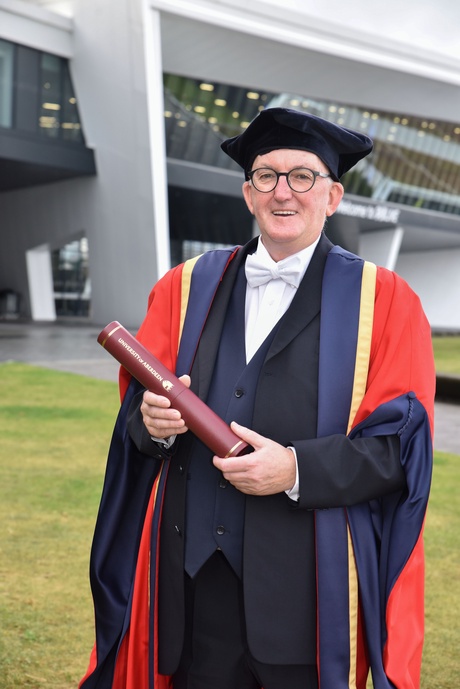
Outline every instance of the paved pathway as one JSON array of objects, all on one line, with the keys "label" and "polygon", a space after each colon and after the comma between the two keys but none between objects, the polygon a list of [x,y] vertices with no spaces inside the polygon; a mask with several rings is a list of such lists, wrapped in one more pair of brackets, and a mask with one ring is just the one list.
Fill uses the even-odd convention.
[{"label": "paved pathway", "polygon": [[[104,326],[71,323],[33,324],[14,321],[0,321],[0,362],[9,360],[25,362],[60,370],[107,380],[117,381],[118,371],[118,364],[97,342],[97,336]],[[435,434],[434,445],[437,450],[460,454],[460,404],[452,404],[441,402],[435,402]]]},{"label": "paved pathway", "polygon": [[117,381],[119,365],[97,342],[97,336],[104,326],[98,326],[74,324],[26,324],[13,321],[0,322],[0,362],[9,360],[25,362],[102,379]]}]

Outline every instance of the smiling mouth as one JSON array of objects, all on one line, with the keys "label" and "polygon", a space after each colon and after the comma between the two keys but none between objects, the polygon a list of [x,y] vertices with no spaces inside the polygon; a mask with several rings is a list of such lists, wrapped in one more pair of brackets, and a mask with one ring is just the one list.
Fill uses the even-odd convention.
[{"label": "smiling mouth", "polygon": [[296,212],[294,211],[273,211],[273,215],[278,216],[291,216],[296,215]]}]

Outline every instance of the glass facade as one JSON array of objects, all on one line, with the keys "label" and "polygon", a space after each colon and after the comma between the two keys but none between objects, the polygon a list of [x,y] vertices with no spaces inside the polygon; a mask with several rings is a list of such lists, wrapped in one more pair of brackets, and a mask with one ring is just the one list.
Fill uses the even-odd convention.
[{"label": "glass facade", "polygon": [[13,44],[0,39],[0,126],[8,128],[12,126],[13,83],[13,70],[14,48]]},{"label": "glass facade", "polygon": [[354,195],[452,214],[460,215],[460,123],[441,122],[403,114],[363,109],[348,104],[328,102],[291,94],[277,94],[215,83],[209,83],[165,73],[164,78],[167,151],[168,157],[228,169],[240,170],[219,148],[219,142],[242,131],[258,112],[265,107],[290,107],[312,113],[343,126],[364,132],[374,140],[374,151],[342,179],[346,192]]},{"label": "glass facade", "polygon": [[77,108],[77,101],[73,89],[70,77],[68,61],[53,55],[42,53],[40,59],[40,73],[41,95],[39,122],[40,132],[42,136],[70,141],[82,142],[83,140],[80,121]]},{"label": "glass facade", "polygon": [[14,131],[25,131],[36,134],[42,138],[84,144],[84,139],[76,99],[71,80],[68,60],[57,56],[35,50],[0,39],[0,127]]},{"label": "glass facade", "polygon": [[224,139],[239,134],[257,114],[260,110],[269,105],[275,94],[252,91],[238,87],[200,81],[184,77],[164,74],[165,121],[167,152],[168,157],[233,170],[241,170],[229,157],[220,150],[219,144]]}]

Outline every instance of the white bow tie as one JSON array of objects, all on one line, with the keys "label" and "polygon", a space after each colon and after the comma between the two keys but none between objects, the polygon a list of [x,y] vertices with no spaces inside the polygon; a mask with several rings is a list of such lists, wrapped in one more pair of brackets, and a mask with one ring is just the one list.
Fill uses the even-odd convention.
[{"label": "white bow tie", "polygon": [[248,283],[251,287],[257,287],[275,279],[281,279],[296,288],[297,288],[303,275],[301,258],[297,256],[293,256],[278,263],[274,262],[270,265],[263,260],[256,254],[249,254],[246,259],[245,268],[246,276]]}]

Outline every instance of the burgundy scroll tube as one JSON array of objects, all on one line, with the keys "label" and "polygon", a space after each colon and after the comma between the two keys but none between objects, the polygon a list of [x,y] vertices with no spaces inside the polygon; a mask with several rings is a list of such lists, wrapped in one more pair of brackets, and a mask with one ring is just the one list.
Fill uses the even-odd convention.
[{"label": "burgundy scroll tube", "polygon": [[167,397],[171,401],[171,406],[179,411],[187,427],[216,455],[222,457],[234,457],[246,454],[253,449],[232,432],[229,426],[126,330],[118,321],[113,321],[106,326],[98,336],[97,341],[130,373],[146,388],[153,392]]}]

